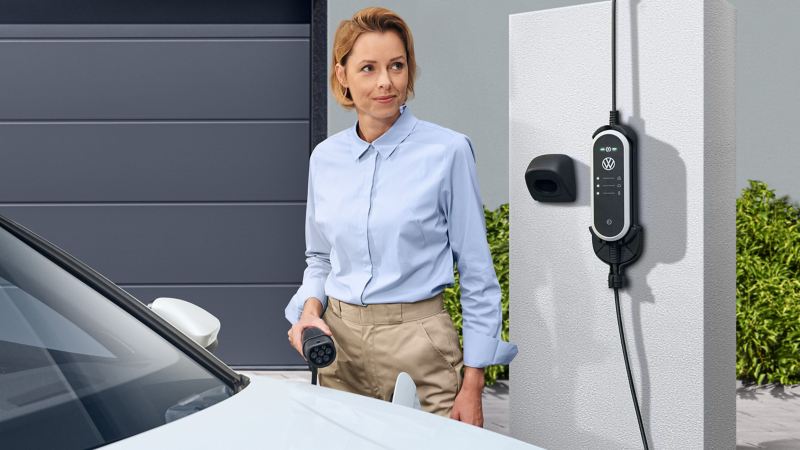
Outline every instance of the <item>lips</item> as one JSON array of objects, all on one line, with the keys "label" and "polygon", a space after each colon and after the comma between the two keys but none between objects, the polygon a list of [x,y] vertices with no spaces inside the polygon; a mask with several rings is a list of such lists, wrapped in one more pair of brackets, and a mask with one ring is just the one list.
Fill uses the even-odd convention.
[{"label": "lips", "polygon": [[375,100],[382,103],[388,103],[392,101],[395,97],[396,96],[384,96],[380,97],[376,97]]}]

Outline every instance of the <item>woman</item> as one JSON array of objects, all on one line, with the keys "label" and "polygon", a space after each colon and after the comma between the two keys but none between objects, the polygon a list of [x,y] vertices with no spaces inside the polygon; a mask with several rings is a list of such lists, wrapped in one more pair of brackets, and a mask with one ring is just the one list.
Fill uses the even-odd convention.
[{"label": "woman", "polygon": [[[407,372],[413,378],[424,410],[479,426],[483,424],[481,397],[485,365],[509,363],[516,353],[516,346],[499,339],[501,327],[500,291],[486,239],[484,216],[471,144],[465,135],[415,118],[405,104],[414,91],[416,68],[412,35],[404,21],[393,12],[383,8],[365,8],[338,26],[333,47],[331,82],[334,97],[343,107],[357,110],[357,124],[326,139],[315,148],[310,159],[306,226],[307,264],[302,285],[286,307],[286,318],[293,324],[287,335],[292,346],[302,354],[301,335],[305,328],[315,326],[332,336],[338,349],[335,364],[319,370],[320,385],[389,400],[399,371]],[[454,260],[460,272],[464,351],[462,356],[456,331],[442,303],[442,291],[453,282]]]}]

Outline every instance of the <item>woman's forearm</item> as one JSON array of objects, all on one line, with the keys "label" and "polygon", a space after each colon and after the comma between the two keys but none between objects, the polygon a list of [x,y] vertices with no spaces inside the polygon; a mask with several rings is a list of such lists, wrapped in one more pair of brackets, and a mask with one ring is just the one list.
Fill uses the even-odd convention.
[{"label": "woman's forearm", "polygon": [[320,300],[314,297],[309,297],[304,304],[303,310],[301,316],[306,316],[321,317],[323,312],[323,306]]}]

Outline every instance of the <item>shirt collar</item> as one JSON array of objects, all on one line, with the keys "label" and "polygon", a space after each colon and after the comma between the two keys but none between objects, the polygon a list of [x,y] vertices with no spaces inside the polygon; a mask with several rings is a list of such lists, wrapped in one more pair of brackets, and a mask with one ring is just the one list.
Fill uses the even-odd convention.
[{"label": "shirt collar", "polygon": [[358,121],[350,128],[350,133],[352,140],[352,154],[357,161],[366,151],[370,145],[374,146],[383,158],[388,158],[400,144],[413,130],[418,121],[405,104],[400,107],[400,115],[389,129],[382,135],[371,143],[367,142],[360,138],[357,132]]}]

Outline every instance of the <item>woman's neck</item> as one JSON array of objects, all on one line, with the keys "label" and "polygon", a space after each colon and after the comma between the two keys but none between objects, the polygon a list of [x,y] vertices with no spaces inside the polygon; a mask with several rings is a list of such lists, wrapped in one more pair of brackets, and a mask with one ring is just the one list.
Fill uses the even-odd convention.
[{"label": "woman's neck", "polygon": [[364,114],[359,114],[357,130],[359,136],[365,141],[371,143],[388,131],[400,116],[400,112],[399,109],[392,118],[384,120],[375,118]]}]

